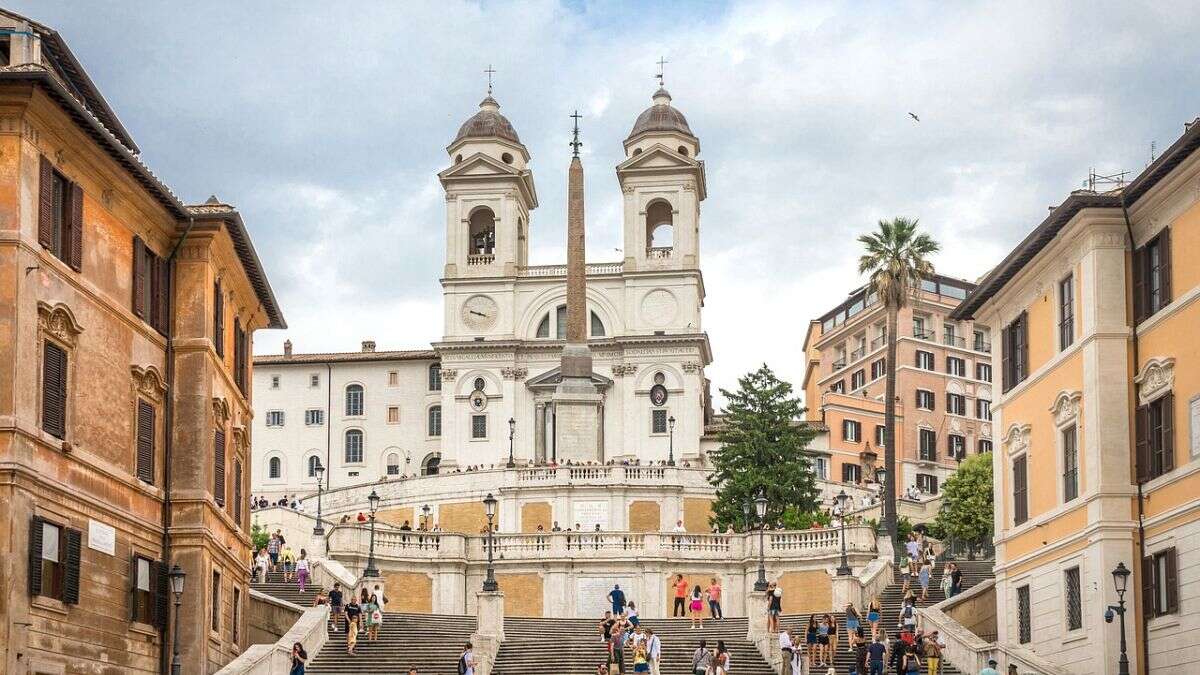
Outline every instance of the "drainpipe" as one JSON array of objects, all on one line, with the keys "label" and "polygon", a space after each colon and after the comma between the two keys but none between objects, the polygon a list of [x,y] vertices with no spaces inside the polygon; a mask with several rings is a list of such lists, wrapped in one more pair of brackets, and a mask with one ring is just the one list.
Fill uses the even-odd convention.
[{"label": "drainpipe", "polygon": [[327,362],[327,376],[326,380],[327,392],[327,400],[326,417],[325,421],[327,430],[326,449],[326,459],[325,463],[326,471],[326,483],[325,490],[329,490],[332,486],[331,445],[332,411],[332,401],[331,362]]},{"label": "drainpipe", "polygon": [[[1138,543],[1139,571],[1145,559],[1144,494],[1138,455],[1136,448],[1133,454],[1137,495]],[[1148,655],[1149,651],[1147,602],[1143,592],[1139,604],[1139,613],[1141,628],[1141,643],[1143,655],[1139,662],[1139,671],[1144,674],[1148,674]],[[1134,259],[1135,244],[1129,212],[1124,193],[1121,194],[1121,204],[1131,255],[1131,264]],[[1133,378],[1136,379],[1139,373],[1140,365],[1139,340],[1137,328],[1137,318],[1135,315],[1132,333]],[[1140,574],[1135,588],[1143,588]],[[1131,298],[1131,307],[1136,306],[1136,299]],[[1135,421],[1136,419],[1136,399],[1135,401]],[[1132,296],[1132,283],[1130,286]]]}]

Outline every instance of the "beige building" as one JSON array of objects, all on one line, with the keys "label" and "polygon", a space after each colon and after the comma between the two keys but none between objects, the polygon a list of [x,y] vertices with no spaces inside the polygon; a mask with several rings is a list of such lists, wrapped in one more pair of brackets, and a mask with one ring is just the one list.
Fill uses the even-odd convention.
[{"label": "beige building", "polygon": [[249,519],[243,507],[249,484],[251,341],[254,330],[285,325],[239,213],[214,199],[196,207],[183,204],[138,159],[139,150],[60,36],[51,29],[9,12],[0,12],[4,65],[0,67],[0,514],[0,673],[162,673],[171,654],[168,567],[177,563],[186,574],[178,643],[187,672],[213,672],[245,648]]}]

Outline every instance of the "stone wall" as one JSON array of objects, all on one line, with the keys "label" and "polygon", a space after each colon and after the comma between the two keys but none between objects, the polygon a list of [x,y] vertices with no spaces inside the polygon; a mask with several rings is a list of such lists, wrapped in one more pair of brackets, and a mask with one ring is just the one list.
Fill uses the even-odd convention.
[{"label": "stone wall", "polygon": [[683,520],[685,529],[689,532],[703,533],[712,531],[709,520],[712,515],[712,500],[705,498],[684,498],[683,503],[684,516]]},{"label": "stone wall", "polygon": [[304,609],[294,604],[280,600],[252,590],[247,607],[246,625],[249,644],[268,644],[276,642],[290,630],[303,613]]},{"label": "stone wall", "polygon": [[487,520],[483,504],[477,501],[467,502],[449,503],[440,505],[438,509],[438,518],[437,522],[443,530],[450,532],[458,532],[468,534],[476,534],[484,530]]},{"label": "stone wall", "polygon": [[505,598],[504,611],[505,616],[516,616],[539,617],[543,616],[543,581],[541,575],[536,573],[518,573],[514,574],[496,574],[498,585]]},{"label": "stone wall", "polygon": [[415,529],[418,525],[414,520],[414,511],[413,507],[401,507],[392,509],[382,510],[377,512],[376,517],[378,522],[394,525],[398,527],[407,522],[409,526]]},{"label": "stone wall", "polygon": [[655,501],[632,501],[629,505],[629,530],[633,532],[657,532],[662,528],[661,518],[661,505]]},{"label": "stone wall", "polygon": [[783,590],[782,605],[784,614],[805,614],[813,612],[827,612],[832,610],[832,579],[827,571],[821,569],[786,572],[778,578],[778,585]]},{"label": "stone wall", "polygon": [[552,505],[548,502],[530,502],[521,506],[521,524],[520,529],[521,533],[535,532],[539,524],[547,531],[551,530],[552,526]]},{"label": "stone wall", "polygon": [[387,572],[387,610],[391,612],[414,613],[433,613],[433,579],[429,574],[418,572]]}]

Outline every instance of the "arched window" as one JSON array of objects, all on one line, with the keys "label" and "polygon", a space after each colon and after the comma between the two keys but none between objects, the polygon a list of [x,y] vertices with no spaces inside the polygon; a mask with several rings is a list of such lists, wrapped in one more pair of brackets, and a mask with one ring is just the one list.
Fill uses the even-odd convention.
[{"label": "arched window", "polygon": [[470,249],[469,254],[474,255],[490,255],[494,253],[495,239],[495,218],[493,213],[490,209],[483,207],[476,210],[471,214],[469,222]]},{"label": "arched window", "polygon": [[656,201],[647,208],[646,217],[647,249],[670,249],[673,245],[673,210],[670,204],[664,201]]},{"label": "arched window", "polygon": [[[550,313],[543,317],[537,328],[535,336],[539,338],[551,338],[566,339],[566,305],[560,305],[553,312],[555,319],[555,333],[551,335]],[[604,337],[606,333],[603,322],[595,311],[590,311],[590,336],[595,337]]]},{"label": "arched window", "polygon": [[475,391],[484,391],[485,389],[486,383],[485,379],[481,377],[476,377],[473,383]]},{"label": "arched window", "polygon": [[399,455],[396,453],[389,453],[386,460],[386,474],[390,476],[398,475],[400,471]]},{"label": "arched window", "polygon": [[431,437],[440,437],[442,424],[442,410],[440,405],[435,405],[428,408],[427,425],[427,435]]},{"label": "arched window", "polygon": [[541,321],[538,326],[536,333],[536,337],[541,338],[549,338],[550,336],[549,314],[547,314]]},{"label": "arched window", "polygon": [[313,455],[307,459],[307,474],[309,478],[317,478],[317,468],[320,464],[319,456]]},{"label": "arched window", "polygon": [[606,335],[604,325],[597,314],[593,310],[590,314],[590,332],[592,337],[602,337]]},{"label": "arched window", "polygon": [[513,156],[509,153],[502,153],[501,160],[506,164],[511,164],[513,161]]},{"label": "arched window", "polygon": [[567,309],[565,305],[561,305],[556,308],[555,315],[556,336],[560,339],[565,339],[567,331]]},{"label": "arched window", "polygon": [[428,372],[428,387],[429,391],[440,391],[442,388],[441,365],[437,363],[429,365]]},{"label": "arched window", "polygon": [[346,386],[345,393],[345,416],[362,416],[364,408],[364,389],[362,385],[354,384]]},{"label": "arched window", "polygon": [[282,462],[280,457],[273,457],[269,459],[268,466],[268,472],[269,478],[274,479],[281,478],[282,470]]},{"label": "arched window", "polygon": [[363,431],[356,429],[350,429],[345,432],[344,457],[346,463],[361,463],[363,460]]},{"label": "arched window", "polygon": [[436,454],[431,454],[422,462],[421,471],[421,475],[438,475],[440,464],[440,455]]}]

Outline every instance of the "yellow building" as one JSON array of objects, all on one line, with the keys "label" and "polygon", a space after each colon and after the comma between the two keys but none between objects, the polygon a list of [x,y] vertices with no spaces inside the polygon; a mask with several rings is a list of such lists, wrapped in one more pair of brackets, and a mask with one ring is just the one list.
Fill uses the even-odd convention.
[{"label": "yellow building", "polygon": [[996,503],[996,595],[999,643],[1012,647],[1025,647],[1077,673],[1117,673],[1119,642],[1118,623],[1105,624],[1104,610],[1118,601],[1112,572],[1120,562],[1133,571],[1128,583],[1127,637],[1133,672],[1194,672],[1200,652],[1200,349],[1196,336],[1200,321],[1200,163],[1200,123],[1192,122],[1178,141],[1126,187],[1109,192],[1075,191],[1049,214],[980,284],[951,317],[980,320],[995,328],[994,368],[999,386],[993,404],[998,446],[994,456]]}]

